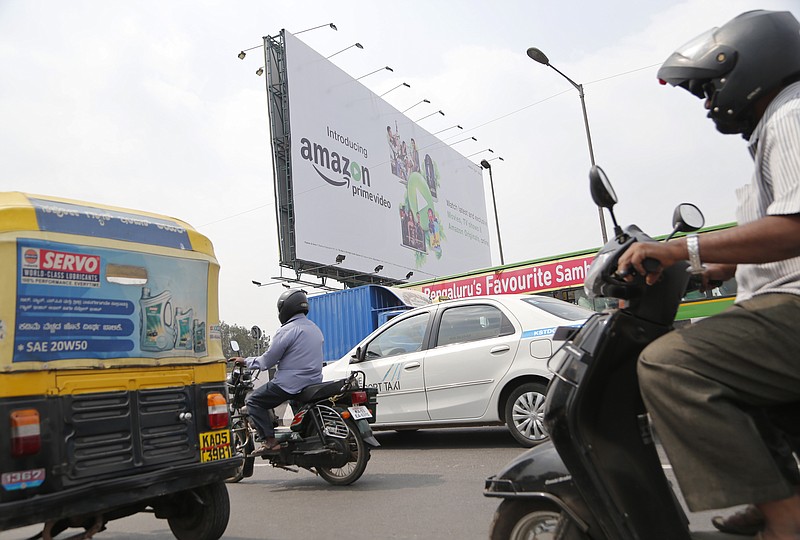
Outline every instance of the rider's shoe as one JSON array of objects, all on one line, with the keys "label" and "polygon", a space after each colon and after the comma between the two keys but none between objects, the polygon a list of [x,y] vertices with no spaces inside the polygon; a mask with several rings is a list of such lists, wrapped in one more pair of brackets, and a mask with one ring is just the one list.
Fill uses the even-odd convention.
[{"label": "rider's shoe", "polygon": [[719,516],[712,517],[712,523],[719,531],[731,534],[747,536],[753,536],[762,531],[765,525],[765,520],[763,515],[759,509],[752,505],[748,505],[743,509],[727,517]]},{"label": "rider's shoe", "polygon": [[274,438],[269,438],[263,441],[260,447],[259,447],[249,454],[252,457],[256,457],[272,453],[276,453],[280,451],[281,445],[279,441],[273,437]]}]

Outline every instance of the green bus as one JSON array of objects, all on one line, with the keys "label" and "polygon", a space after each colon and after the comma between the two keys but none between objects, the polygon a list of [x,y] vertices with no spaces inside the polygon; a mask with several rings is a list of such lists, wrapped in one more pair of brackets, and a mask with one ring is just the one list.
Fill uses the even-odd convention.
[{"label": "green bus", "polygon": [[[583,288],[583,282],[598,249],[590,249],[480,270],[408,284],[402,287],[417,290],[427,295],[433,300],[497,294],[510,294],[525,293],[551,296],[598,311],[618,306],[616,299],[588,298]],[[718,313],[733,303],[736,295],[736,282],[732,279],[711,290],[703,292],[695,291],[688,294],[679,309],[676,319],[678,325]],[[704,234],[732,227],[735,223],[730,223],[701,229],[698,234]]]}]

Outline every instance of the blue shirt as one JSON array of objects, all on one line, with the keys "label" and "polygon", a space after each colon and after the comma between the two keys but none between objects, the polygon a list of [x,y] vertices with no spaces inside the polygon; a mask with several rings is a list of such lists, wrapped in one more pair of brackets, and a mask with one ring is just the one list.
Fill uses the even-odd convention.
[{"label": "blue shirt", "polygon": [[297,394],[305,387],[322,381],[323,351],[323,335],[319,328],[303,314],[299,313],[293,317],[278,329],[274,335],[266,352],[259,357],[250,357],[246,359],[248,367],[259,366],[263,372],[274,366],[277,366],[277,371],[272,381],[283,390],[291,394]]}]

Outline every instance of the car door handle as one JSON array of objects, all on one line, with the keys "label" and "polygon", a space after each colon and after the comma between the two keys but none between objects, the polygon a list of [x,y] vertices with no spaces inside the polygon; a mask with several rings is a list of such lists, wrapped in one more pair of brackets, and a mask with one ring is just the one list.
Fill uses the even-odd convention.
[{"label": "car door handle", "polygon": [[501,345],[499,346],[493,347],[490,351],[491,354],[500,353],[506,352],[510,350],[510,346],[506,345]]},{"label": "car door handle", "polygon": [[411,370],[419,368],[421,366],[420,362],[410,362],[404,365],[404,370]]}]

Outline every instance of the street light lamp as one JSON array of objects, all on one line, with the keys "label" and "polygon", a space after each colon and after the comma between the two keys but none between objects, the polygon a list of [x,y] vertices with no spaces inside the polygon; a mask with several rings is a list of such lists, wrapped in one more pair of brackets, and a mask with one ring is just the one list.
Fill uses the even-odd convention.
[{"label": "street light lamp", "polygon": [[413,105],[402,111],[400,112],[404,113],[415,107],[420,104],[425,103],[430,104],[431,102],[427,99],[423,99]]},{"label": "street light lamp", "polygon": [[263,46],[262,44],[249,48],[243,50],[237,55],[239,59],[244,59],[246,56],[246,52],[250,51]]},{"label": "street light lamp", "polygon": [[378,72],[385,70],[392,72],[394,72],[392,68],[388,66],[385,66],[380,68],[361,76],[355,79],[355,80],[359,80],[363,78]]},{"label": "street light lamp", "polygon": [[496,205],[495,194],[493,184],[492,169],[490,163],[485,159],[481,161],[481,166],[485,169],[489,169],[490,184],[493,206],[494,213],[495,217],[499,251],[501,263],[501,265],[504,265],[504,258],[501,238],[499,224],[499,220]]},{"label": "street light lamp", "polygon": [[363,45],[357,42],[334,53],[326,57],[326,59],[330,59],[330,58],[343,52],[351,48],[355,47],[359,49],[363,49]]},{"label": "street light lamp", "polygon": [[299,34],[313,30],[327,26],[331,28],[335,31],[339,30],[338,29],[334,23],[329,23],[302,30],[294,33],[294,35],[299,35]]},{"label": "street light lamp", "polygon": [[490,153],[494,153],[494,152],[491,148],[487,148],[482,150],[466,156],[468,158],[474,156],[483,152],[487,151]]},{"label": "street light lamp", "polygon": [[[334,30],[338,30],[334,23],[329,23],[310,28],[294,33],[296,35],[309,31],[328,26]],[[239,59],[244,59],[247,52],[263,46],[264,45],[258,45],[250,48],[244,49],[237,55]]]},{"label": "street light lamp", "polygon": [[463,127],[459,125],[454,125],[449,127],[438,131],[432,134],[435,135],[436,135],[445,131],[447,131],[454,128],[458,128],[459,130],[463,130]]},{"label": "street light lamp", "polygon": [[441,114],[443,117],[445,114],[443,111],[439,110],[438,111],[434,111],[434,112],[427,115],[415,121],[417,123],[429,117],[437,114]]},{"label": "street light lamp", "polygon": [[473,136],[471,137],[465,138],[450,144],[450,146],[452,146],[461,142],[467,141],[469,140],[476,141],[477,143],[477,138]]},{"label": "street light lamp", "polygon": [[[539,63],[550,67],[569,82],[578,91],[581,102],[585,128],[588,144],[591,165],[595,167],[595,162],[590,132],[584,97],[583,85],[575,82],[566,75],[552,65],[547,57],[540,49],[533,47],[527,48],[527,54],[530,58]],[[598,207],[599,218],[603,242],[604,245],[608,241],[603,212],[602,208]]]},{"label": "street light lamp", "polygon": [[410,84],[404,82],[392,88],[381,94],[380,95],[379,97],[382,97],[392,91],[396,89],[401,87],[405,87],[410,88]]},{"label": "street light lamp", "polygon": [[[313,283],[301,282],[300,277],[302,273],[307,273],[324,268],[340,265],[345,260],[346,255],[338,253],[333,264],[326,264],[308,268],[296,269],[296,280],[288,279],[281,277],[274,277],[275,281],[264,283],[254,280],[250,281],[258,287],[261,287],[280,283],[285,286],[286,281],[301,283],[311,286],[315,286]],[[324,286],[324,279],[323,284]]]}]

